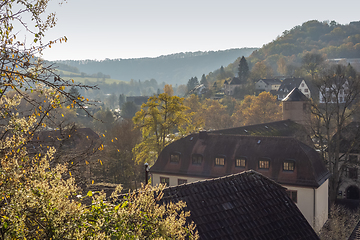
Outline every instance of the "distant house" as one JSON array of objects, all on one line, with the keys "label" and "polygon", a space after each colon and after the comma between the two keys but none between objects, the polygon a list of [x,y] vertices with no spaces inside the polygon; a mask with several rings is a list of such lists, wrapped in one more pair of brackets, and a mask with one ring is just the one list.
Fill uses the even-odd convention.
[{"label": "distant house", "polygon": [[162,201],[164,203],[183,201],[187,204],[186,210],[191,212],[189,219],[195,223],[201,240],[202,239],[300,239],[306,240],[315,239],[319,239],[315,232],[308,223],[297,207],[291,200],[283,187],[259,173],[250,170],[241,173],[213,179],[194,182],[171,187],[165,189]]},{"label": "distant house", "polygon": [[190,90],[188,94],[191,95],[191,94],[195,94],[199,96],[200,96],[206,93],[208,89],[207,88],[204,84],[199,84],[201,85],[197,85],[194,89]]},{"label": "distant house", "polygon": [[257,82],[256,81],[255,87],[256,91],[260,92],[262,91],[266,91],[268,92],[273,91],[277,91],[279,88],[282,82],[278,79],[262,79]]},{"label": "distant house", "polygon": [[225,80],[224,85],[224,91],[225,95],[233,95],[236,87],[241,89],[245,86],[246,82],[239,79],[240,78],[234,77],[233,76],[232,80],[228,81]]},{"label": "distant house", "polygon": [[302,78],[287,78],[283,80],[283,81],[277,92],[278,100],[283,100],[289,93],[292,89],[297,88],[308,98],[311,98],[311,92],[309,84]]},{"label": "distant house", "polygon": [[343,84],[339,84],[337,87],[338,83],[331,86],[324,86],[326,85],[321,86],[320,90],[319,91],[319,102],[322,103],[337,103],[335,102],[341,103],[345,103],[346,101],[346,97],[348,96],[349,88],[349,82],[346,80]]}]

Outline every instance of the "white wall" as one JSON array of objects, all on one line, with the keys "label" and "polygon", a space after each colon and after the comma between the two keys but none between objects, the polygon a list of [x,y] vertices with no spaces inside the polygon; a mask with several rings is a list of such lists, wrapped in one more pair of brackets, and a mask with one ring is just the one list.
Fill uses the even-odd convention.
[{"label": "white wall", "polygon": [[[289,190],[293,190],[297,191],[297,205],[299,209],[302,213],[308,222],[314,229],[315,231],[319,231],[322,227],[328,218],[328,180],[326,180],[320,187],[314,190],[313,188],[298,187],[283,185]],[[314,217],[314,210],[315,212],[315,220]],[[313,198],[315,193],[315,199]],[[315,200],[315,205],[314,204]]]},{"label": "white wall", "polygon": [[[319,231],[326,221],[328,217],[328,180],[326,180],[320,187],[314,190],[313,188],[302,187],[282,185],[289,190],[297,191],[297,206],[308,222],[315,230],[315,231]],[[160,183],[160,177],[165,177],[169,178],[169,186],[178,186],[178,179],[187,179],[187,183],[193,182],[201,180],[205,180],[205,178],[201,178],[180,176],[164,174],[160,174],[152,173],[151,180],[152,185],[154,186]],[[314,209],[316,217],[314,222]],[[315,199],[313,198],[315,193]],[[315,204],[315,209],[313,208]]]},{"label": "white wall", "polygon": [[201,180],[204,180],[205,178],[188,177],[182,176],[170,175],[164,174],[160,174],[152,173],[151,178],[151,182],[152,186],[154,186],[160,183],[160,177],[165,177],[169,178],[169,185],[172,186],[177,186],[178,184],[178,179],[187,179],[187,183],[193,182]]}]

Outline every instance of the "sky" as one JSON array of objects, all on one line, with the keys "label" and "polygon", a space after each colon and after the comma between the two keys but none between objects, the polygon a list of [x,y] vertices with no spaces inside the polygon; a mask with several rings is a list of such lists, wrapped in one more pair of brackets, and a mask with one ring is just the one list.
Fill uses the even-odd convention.
[{"label": "sky", "polygon": [[59,5],[54,1],[48,9],[56,13],[58,19],[56,27],[48,31],[45,39],[49,41],[64,36],[68,38],[68,43],[57,44],[44,52],[43,58],[49,60],[100,60],[107,59],[153,57],[181,52],[212,51],[248,47],[260,47],[274,40],[285,31],[310,20],[329,21],[334,20],[341,24],[347,24],[352,21],[359,21],[360,0],[354,0],[295,0],[237,0],[224,0],[220,1],[207,0],[87,0],[69,0],[65,4]]}]

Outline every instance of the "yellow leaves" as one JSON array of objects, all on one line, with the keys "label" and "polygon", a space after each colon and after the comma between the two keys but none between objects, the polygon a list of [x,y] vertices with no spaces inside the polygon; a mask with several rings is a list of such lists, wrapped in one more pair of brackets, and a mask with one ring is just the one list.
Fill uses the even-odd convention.
[{"label": "yellow leaves", "polygon": [[102,161],[99,159],[97,160],[99,161],[101,165],[103,165]]},{"label": "yellow leaves", "polygon": [[121,152],[119,151],[121,150],[117,149],[118,152]]},{"label": "yellow leaves", "polygon": [[61,114],[62,117],[64,117],[64,114]]},{"label": "yellow leaves", "polygon": [[117,140],[118,140],[116,137],[114,138]]},{"label": "yellow leaves", "polygon": [[92,184],[94,184],[94,180],[92,180]]},{"label": "yellow leaves", "polygon": [[71,172],[69,170],[69,175],[72,176]]},{"label": "yellow leaves", "polygon": [[74,82],[73,78],[72,80],[71,78],[72,82],[73,84]]},{"label": "yellow leaves", "polygon": [[105,134],[103,134],[103,137],[105,137]]},{"label": "yellow leaves", "polygon": [[85,162],[87,166],[89,163],[86,159]]},{"label": "yellow leaves", "polygon": [[113,139],[111,139],[111,142],[113,142]]}]

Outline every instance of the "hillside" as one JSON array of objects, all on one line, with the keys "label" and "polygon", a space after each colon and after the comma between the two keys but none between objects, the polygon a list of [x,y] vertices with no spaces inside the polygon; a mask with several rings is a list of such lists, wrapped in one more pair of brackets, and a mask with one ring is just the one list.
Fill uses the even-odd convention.
[{"label": "hillside", "polygon": [[90,60],[74,60],[56,61],[55,63],[59,65],[59,70],[68,65],[67,69],[62,69],[68,71],[72,68],[76,68],[80,71],[88,74],[103,73],[111,76],[112,79],[116,79],[128,81],[131,79],[141,80],[152,79],[150,78],[156,79],[159,83],[164,82],[175,85],[176,84],[186,84],[190,78],[196,76],[200,78],[202,74],[207,74],[223,65],[225,66],[242,56],[248,57],[257,48],[244,48],[240,49],[232,49],[220,51],[196,52],[179,53],[153,58],[123,59],[107,59],[102,61]]},{"label": "hillside", "polygon": [[253,52],[247,60],[252,65],[259,61],[263,61],[274,70],[274,73],[283,74],[278,72],[278,61],[283,56],[288,65],[292,64],[295,65],[300,64],[303,56],[308,52],[316,52],[322,54],[325,59],[344,58],[360,58],[360,22],[354,22],[344,25],[339,24],[334,21],[330,22],[320,22],[316,20],[312,20],[294,27],[290,30],[284,31],[282,35],[272,42],[265,45],[260,49]]}]

